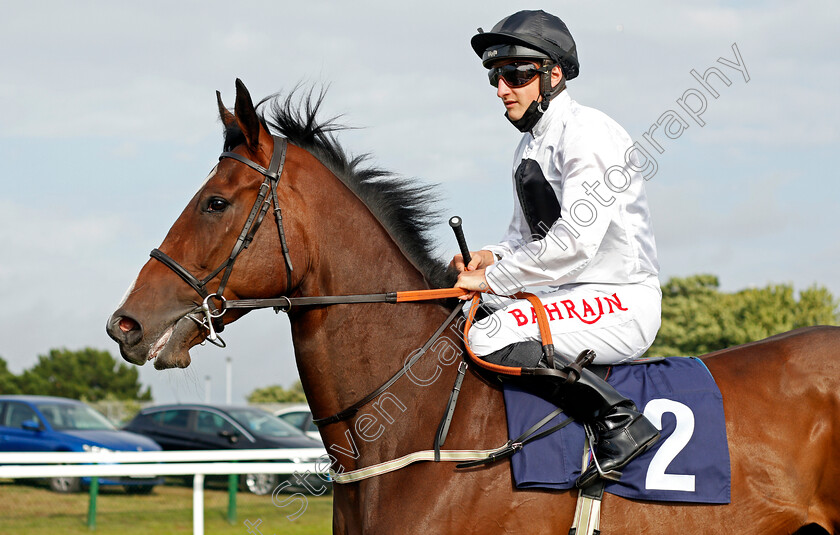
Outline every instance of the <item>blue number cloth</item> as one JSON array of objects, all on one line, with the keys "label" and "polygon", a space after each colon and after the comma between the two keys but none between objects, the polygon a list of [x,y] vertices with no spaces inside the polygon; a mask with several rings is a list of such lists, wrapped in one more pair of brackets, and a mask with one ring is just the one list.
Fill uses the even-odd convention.
[{"label": "blue number cloth", "polygon": [[[637,405],[661,430],[661,438],[655,446],[625,467],[620,481],[607,484],[605,491],[625,498],[649,500],[717,504],[730,503],[730,464],[721,393],[705,365],[696,358],[672,357],[646,364],[614,366],[607,381]],[[582,426],[574,422],[560,431],[527,444],[511,458],[514,480],[517,488],[571,489],[581,470],[585,434]],[[511,384],[504,385],[509,437],[515,438],[556,408],[552,404]],[[567,419],[563,413],[542,429]]]}]

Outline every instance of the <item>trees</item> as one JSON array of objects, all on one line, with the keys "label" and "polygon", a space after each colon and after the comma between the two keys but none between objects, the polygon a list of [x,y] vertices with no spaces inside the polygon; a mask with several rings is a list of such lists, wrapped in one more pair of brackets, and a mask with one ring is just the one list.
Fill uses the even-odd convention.
[{"label": "trees", "polygon": [[[138,379],[138,369],[116,361],[109,352],[90,348],[75,351],[64,349],[51,349],[47,355],[40,355],[36,364],[16,377],[10,374],[10,388],[15,387],[20,394],[60,396],[94,402],[108,398],[114,400],[151,400],[151,393],[148,387],[143,391]],[[5,362],[0,364],[0,392],[9,393],[3,386]]]},{"label": "trees", "polygon": [[21,393],[16,382],[16,377],[10,372],[8,370],[6,361],[0,356],[0,394],[19,394]]},{"label": "trees", "polygon": [[306,398],[304,394],[301,382],[298,379],[288,390],[279,385],[274,385],[262,388],[258,388],[254,390],[248,395],[247,400],[250,403],[280,403],[295,402],[306,403]]},{"label": "trees", "polygon": [[837,325],[840,321],[838,303],[827,289],[816,285],[799,292],[798,300],[791,284],[769,285],[762,288],[751,288],[732,293],[719,292],[719,279],[713,275],[703,274],[682,278],[674,277],[663,285],[662,327],[647,356],[697,355],[757,340],[800,327],[822,324]]}]

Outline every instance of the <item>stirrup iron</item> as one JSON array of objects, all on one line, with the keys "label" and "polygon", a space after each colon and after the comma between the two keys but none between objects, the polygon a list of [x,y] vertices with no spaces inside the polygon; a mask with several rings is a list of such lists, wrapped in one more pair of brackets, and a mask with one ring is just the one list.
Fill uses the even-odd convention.
[{"label": "stirrup iron", "polygon": [[[621,471],[614,470],[604,471],[601,467],[595,454],[596,435],[589,424],[583,424],[584,429],[589,443],[591,462],[593,463],[600,478],[610,481],[619,481],[622,475]],[[580,477],[575,485],[580,488],[584,487],[585,485],[580,484]],[[588,481],[587,485],[593,483]]]}]

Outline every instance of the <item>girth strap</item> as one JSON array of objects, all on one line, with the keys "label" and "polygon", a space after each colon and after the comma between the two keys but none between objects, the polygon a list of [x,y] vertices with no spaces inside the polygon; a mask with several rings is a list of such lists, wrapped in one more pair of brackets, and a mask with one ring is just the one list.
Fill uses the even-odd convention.
[{"label": "girth strap", "polygon": [[[569,535],[598,535],[600,532],[600,508],[606,482],[603,478],[598,478],[588,486],[579,490],[573,524],[569,531]],[[589,452],[589,444],[588,439],[584,448],[582,474],[586,469],[588,464]]]},{"label": "girth strap", "polygon": [[[559,409],[544,418],[524,434],[513,441],[509,441],[501,447],[489,450],[443,450],[437,453],[432,450],[424,450],[405,455],[398,458],[355,470],[337,472],[331,469],[330,474],[335,484],[348,484],[395,471],[416,462],[441,461],[462,461],[456,468],[466,465],[483,464],[506,458],[517,451],[526,443],[558,430],[570,423],[570,418],[540,433],[534,433],[535,430],[544,425],[559,413]],[[531,436],[526,436],[527,432],[531,432]]]}]

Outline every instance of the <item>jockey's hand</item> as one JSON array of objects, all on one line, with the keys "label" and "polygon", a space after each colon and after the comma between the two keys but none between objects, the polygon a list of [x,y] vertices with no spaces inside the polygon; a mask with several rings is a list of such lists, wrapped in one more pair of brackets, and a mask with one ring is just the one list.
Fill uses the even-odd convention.
[{"label": "jockey's hand", "polygon": [[491,251],[485,250],[478,251],[470,251],[471,260],[469,265],[465,266],[463,256],[460,254],[456,254],[450,264],[450,266],[454,267],[460,272],[477,270],[485,268],[495,262],[495,257]]},{"label": "jockey's hand", "polygon": [[[459,297],[460,300],[467,300],[471,299],[478,293],[488,291],[490,288],[485,277],[485,268],[471,270],[461,271],[455,284],[454,287],[471,291],[469,293]],[[473,266],[471,261],[470,266]]]}]

